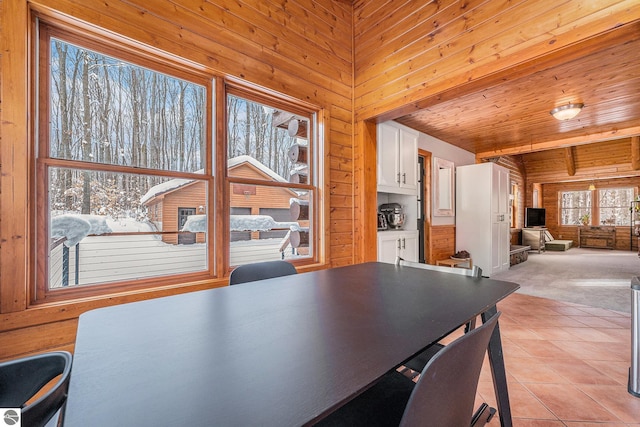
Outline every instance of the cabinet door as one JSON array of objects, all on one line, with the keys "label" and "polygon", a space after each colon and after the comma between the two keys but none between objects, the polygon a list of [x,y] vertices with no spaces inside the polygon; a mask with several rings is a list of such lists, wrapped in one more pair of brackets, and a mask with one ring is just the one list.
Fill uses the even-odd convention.
[{"label": "cabinet door", "polygon": [[418,262],[418,233],[408,233],[400,239],[402,239],[400,244],[401,248],[400,256],[405,260],[414,262]]},{"label": "cabinet door", "polygon": [[399,133],[399,129],[393,127],[385,124],[379,124],[377,134],[377,179],[378,191],[383,192],[393,192],[398,189],[399,163],[398,157],[400,140]]},{"label": "cabinet door", "polygon": [[400,244],[399,239],[395,233],[391,235],[380,232],[378,235],[378,262],[394,263],[399,253],[399,248],[398,248]]},{"label": "cabinet door", "polygon": [[501,271],[509,269],[510,234],[509,230],[508,199],[508,192],[509,174],[508,170],[498,167],[494,167],[492,171],[492,191],[491,195],[492,201],[491,205],[492,225],[491,250],[491,273],[495,273]]},{"label": "cabinet door", "polygon": [[400,139],[399,168],[400,174],[399,187],[405,192],[417,193],[418,184],[418,134],[402,129],[400,131]]}]

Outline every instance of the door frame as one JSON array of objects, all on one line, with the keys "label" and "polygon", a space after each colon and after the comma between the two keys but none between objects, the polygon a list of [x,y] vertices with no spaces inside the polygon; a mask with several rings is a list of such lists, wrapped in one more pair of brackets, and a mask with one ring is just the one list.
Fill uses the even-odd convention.
[{"label": "door frame", "polygon": [[424,257],[419,262],[433,263],[431,237],[432,211],[431,207],[432,193],[432,153],[419,148],[418,153],[419,160],[422,160],[422,167],[419,171],[419,195],[423,212],[418,216],[422,216],[418,223],[419,237],[419,257]]}]

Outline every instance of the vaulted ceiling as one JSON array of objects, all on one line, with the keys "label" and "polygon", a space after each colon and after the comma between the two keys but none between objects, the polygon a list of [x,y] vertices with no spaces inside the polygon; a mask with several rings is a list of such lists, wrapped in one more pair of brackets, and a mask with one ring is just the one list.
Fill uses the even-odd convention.
[{"label": "vaulted ceiling", "polygon": [[[553,55],[545,57],[455,89],[422,102],[419,111],[397,118],[398,122],[475,153],[479,158],[510,154],[520,154],[562,147],[568,147],[627,137],[640,134],[640,23],[612,31],[597,38],[587,40]],[[560,122],[550,115],[550,109],[571,102],[582,102],[585,106],[577,118]]]}]

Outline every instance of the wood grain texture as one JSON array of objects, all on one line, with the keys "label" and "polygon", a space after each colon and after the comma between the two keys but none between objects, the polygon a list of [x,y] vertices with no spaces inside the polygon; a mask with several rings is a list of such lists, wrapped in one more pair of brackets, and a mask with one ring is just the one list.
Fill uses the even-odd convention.
[{"label": "wood grain texture", "polygon": [[609,178],[633,176],[640,176],[640,172],[632,167],[632,149],[631,138],[623,138],[615,140],[572,147],[573,159],[575,170],[573,175],[568,173],[565,148],[561,148],[523,154],[521,156],[526,172],[528,183],[550,183],[564,181],[578,181],[599,180],[603,178]]},{"label": "wood grain texture", "polygon": [[[613,0],[586,5],[577,1],[560,2],[545,0],[534,2],[510,2],[509,9],[503,2],[465,2],[450,6],[465,9],[455,13],[446,8],[447,3],[437,2],[445,9],[418,16],[418,20],[413,21],[407,17],[414,15],[415,8],[411,2],[399,4],[393,14],[383,25],[369,25],[373,17],[360,11],[366,2],[355,2],[355,20],[356,77],[355,92],[357,116],[363,118],[372,117],[420,100],[439,92],[489,73],[508,68],[527,60],[561,48],[620,24],[637,18],[639,11],[633,8],[637,5],[634,1],[621,2]],[[366,53],[360,51],[360,46],[370,46],[376,40],[384,42],[379,49],[368,49]],[[442,21],[437,20],[438,13],[444,15]],[[425,34],[424,27],[433,29]],[[392,25],[405,22],[409,25]]]},{"label": "wood grain texture", "polygon": [[430,251],[427,255],[428,263],[433,264],[438,260],[448,258],[455,253],[456,244],[455,243],[455,226],[451,225],[441,225],[437,226],[430,226],[429,234],[431,237],[431,244]]},{"label": "wood grain texture", "polygon": [[356,177],[355,198],[354,204],[355,208],[356,258],[360,262],[377,260],[377,246],[373,243],[377,241],[377,225],[376,221],[377,201],[373,196],[377,191],[377,175],[376,171],[377,159],[377,128],[374,121],[359,121],[355,127],[355,152],[363,158],[354,161],[358,168],[353,171]]},{"label": "wood grain texture", "polygon": [[1,72],[0,89],[0,154],[0,219],[0,312],[8,312],[24,310],[27,305],[27,266],[29,259],[27,255],[29,231],[28,227],[29,191],[28,173],[30,166],[28,159],[29,145],[25,143],[29,126],[28,113],[29,109],[28,98],[27,61],[28,53],[22,36],[28,26],[26,2],[3,0],[0,4],[0,25],[3,33],[0,39],[0,68]]},{"label": "wood grain texture", "polygon": [[[320,195],[325,201],[322,241],[328,245],[321,261],[326,265],[345,265],[354,263],[353,177],[352,28],[352,6],[344,2],[327,0],[266,1],[258,2],[218,0],[212,1],[180,1],[160,0],[152,2],[136,0],[113,2],[94,0],[2,0],[0,4],[1,28],[1,101],[2,111],[0,156],[2,161],[0,240],[0,314],[0,334],[15,333],[25,328],[22,338],[34,344],[44,337],[38,331],[50,322],[75,319],[83,311],[117,302],[132,301],[227,284],[224,277],[207,282],[169,286],[152,292],[138,291],[122,295],[71,304],[58,303],[55,308],[44,305],[29,307],[27,267],[29,263],[28,189],[29,179],[28,159],[30,119],[27,39],[29,23],[29,7],[46,19],[51,17],[75,26],[121,37],[145,55],[149,53],[192,67],[216,80],[216,108],[224,80],[254,84],[269,92],[276,92],[316,107],[322,114],[318,119],[323,145],[321,152],[325,167],[320,173],[326,194]],[[219,267],[218,275],[225,274],[226,251],[215,251],[209,261]],[[62,346],[72,343],[76,334],[71,328],[56,329]],[[220,186],[222,180],[216,180],[216,189],[211,187],[209,197],[227,190]],[[217,211],[216,228],[222,229],[221,211]],[[216,125],[216,139],[221,140],[221,128]]]},{"label": "wood grain texture", "polygon": [[[640,27],[629,28],[628,39],[591,54],[585,48],[583,56],[572,61],[562,58],[557,59],[563,63],[518,78],[506,77],[511,79],[460,97],[444,101],[420,111],[401,118],[401,122],[447,141],[454,141],[458,145],[483,157],[499,154],[519,153],[560,146],[573,145],[618,137],[636,133],[640,115],[640,101],[631,95],[640,89],[640,81],[636,76],[640,67],[640,61],[635,54],[640,44]],[[553,108],[569,102],[582,102],[586,106],[576,119],[562,122],[553,119],[549,112]],[[593,44],[601,43],[594,39]]]}]

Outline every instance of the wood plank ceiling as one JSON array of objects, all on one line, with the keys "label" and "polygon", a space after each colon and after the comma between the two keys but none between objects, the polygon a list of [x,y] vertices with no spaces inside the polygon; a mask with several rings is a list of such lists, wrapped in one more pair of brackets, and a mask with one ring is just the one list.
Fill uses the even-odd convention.
[{"label": "wood plank ceiling", "polygon": [[[557,54],[491,77],[482,82],[474,82],[421,103],[420,110],[395,119],[399,122],[474,153],[480,158],[509,154],[520,154],[629,137],[640,133],[640,24],[634,24],[580,44]],[[585,103],[583,110],[575,119],[559,122],[550,115],[550,109],[571,102]],[[628,154],[631,163],[631,149]]]}]

